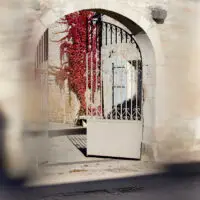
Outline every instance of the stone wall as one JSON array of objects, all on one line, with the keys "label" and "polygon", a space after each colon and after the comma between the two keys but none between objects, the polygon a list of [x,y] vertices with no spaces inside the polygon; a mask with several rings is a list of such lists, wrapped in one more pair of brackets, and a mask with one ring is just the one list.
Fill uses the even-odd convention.
[{"label": "stone wall", "polygon": [[[79,107],[79,103],[76,96],[73,92],[69,93],[69,88],[67,84],[67,80],[65,81],[65,85],[62,89],[57,85],[55,80],[55,76],[49,74],[48,79],[48,89],[49,111],[49,121],[51,122],[66,123],[73,123],[76,117]],[[53,67],[60,67],[60,54],[59,43],[54,41],[60,40],[59,39],[63,36],[62,32],[61,34],[54,34],[62,31],[66,27],[62,25],[55,22],[50,26],[48,30],[49,34],[48,42],[49,46],[49,57],[48,59],[49,69]]]},{"label": "stone wall", "polygon": [[[79,10],[91,8],[108,10],[120,14],[133,21],[141,27],[148,37],[151,42],[154,54],[155,72],[153,72],[154,79],[155,107],[153,117],[154,121],[152,135],[155,135],[154,154],[157,160],[169,160],[175,152],[183,152],[192,150],[195,144],[195,140],[199,134],[199,128],[198,121],[200,114],[200,108],[199,104],[200,98],[199,69],[199,52],[200,46],[198,38],[199,31],[196,23],[199,18],[198,12],[200,8],[200,1],[184,0],[170,0],[166,1],[160,0],[113,0],[109,1],[105,0],[92,0],[82,1],[74,0],[73,2],[67,0],[60,2],[52,0],[47,7],[49,10],[43,14],[37,24],[37,38],[43,31],[47,27],[56,19],[66,14]],[[164,24],[156,24],[151,17],[151,8],[158,5],[167,10],[168,14]],[[127,23],[130,28],[134,26],[129,22]],[[187,145],[185,140],[188,140]]]},{"label": "stone wall", "polygon": [[199,70],[196,63],[191,63],[195,56],[200,57],[193,51],[194,47],[194,43],[197,37],[195,37],[196,27],[193,25],[197,18],[197,1],[187,1],[179,0],[174,2],[170,1],[168,8],[168,17],[163,25],[157,25],[160,35],[161,42],[165,60],[164,64],[156,72],[157,89],[156,94],[156,127],[155,131],[156,139],[159,144],[157,157],[166,161],[171,159],[175,153],[182,154],[192,149],[197,134],[197,130],[194,123],[200,112],[198,104],[199,98],[199,85],[197,76]]},{"label": "stone wall", "polygon": [[49,122],[66,123],[74,123],[74,121],[78,112],[80,106],[76,96],[72,91],[69,95],[69,90],[66,82],[65,87],[66,88],[60,89],[59,87],[56,83],[54,79],[53,81],[49,81],[48,90],[49,111]]}]

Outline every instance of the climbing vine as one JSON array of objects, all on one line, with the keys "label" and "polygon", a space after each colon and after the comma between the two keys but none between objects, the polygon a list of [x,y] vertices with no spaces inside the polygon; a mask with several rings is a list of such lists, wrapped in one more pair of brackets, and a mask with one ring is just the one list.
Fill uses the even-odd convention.
[{"label": "climbing vine", "polygon": [[[100,77],[99,68],[98,49],[98,39],[97,35],[98,33],[97,26],[88,22],[94,17],[95,13],[90,11],[80,11],[65,16],[58,21],[57,23],[65,25],[66,28],[61,32],[56,33],[65,33],[64,37],[55,42],[59,43],[60,51],[60,68],[54,74],[56,78],[56,82],[60,88],[64,88],[64,82],[67,78],[69,90],[74,92],[80,102],[80,106],[79,115],[83,115],[86,114],[86,99],[85,95],[87,86],[91,91],[90,102],[94,102],[94,97],[95,93],[100,87]],[[90,107],[89,113],[98,114],[101,109],[98,106],[98,109]],[[88,65],[87,75],[86,72],[86,61]],[[88,76],[88,81],[86,86],[86,76]],[[88,33],[88,29],[92,36],[92,37]]]}]

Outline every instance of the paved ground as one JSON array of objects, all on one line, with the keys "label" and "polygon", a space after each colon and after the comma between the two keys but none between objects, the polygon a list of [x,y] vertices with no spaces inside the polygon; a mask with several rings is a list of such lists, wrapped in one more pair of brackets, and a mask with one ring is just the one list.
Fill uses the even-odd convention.
[{"label": "paved ground", "polygon": [[48,164],[40,165],[37,171],[37,175],[34,176],[34,179],[26,183],[26,185],[47,185],[68,183],[88,181],[95,180],[101,180],[105,179],[127,177],[154,173],[158,173],[161,169],[154,163],[147,161],[138,161],[106,158],[86,157],[86,135],[82,131],[87,130],[80,127],[75,127],[71,125],[60,124],[54,123],[50,123],[49,127],[49,131],[51,132],[49,139],[49,149]]},{"label": "paved ground", "polygon": [[38,176],[31,181],[26,184],[31,185],[46,185],[87,181],[94,180],[100,180],[112,178],[128,177],[132,176],[148,174],[154,173],[158,173],[161,169],[154,163],[149,161],[139,161],[127,160],[104,158],[86,157],[83,151],[81,152],[86,146],[86,136],[82,135],[73,135],[71,136],[62,136],[54,137],[50,138],[50,143],[49,160],[48,164],[41,166],[38,171]]},{"label": "paved ground", "polygon": [[68,184],[64,184],[53,186],[40,187],[30,188],[23,188],[17,187],[13,188],[3,187],[0,188],[0,199],[13,200],[23,200],[27,199],[32,200],[94,200],[92,199],[99,200],[151,200],[159,199],[166,200],[178,200],[176,199],[185,200],[190,200],[188,199],[196,200],[200,200],[200,176],[171,176],[168,174],[161,174],[157,175],[148,175],[135,177],[131,177],[124,179],[120,179],[88,182]]},{"label": "paved ground", "polygon": [[[147,200],[154,200],[160,198],[164,200],[170,199],[175,200],[179,199],[184,200],[192,199],[195,200],[200,200],[200,194],[199,190],[200,186],[200,175],[192,176],[172,176],[171,174],[159,173],[159,171],[164,171],[154,164],[148,161],[136,161],[126,160],[108,159],[86,158],[76,147],[84,149],[85,143],[85,139],[83,135],[75,136],[72,137],[62,136],[51,138],[51,142],[50,161],[49,165],[43,166],[38,173],[38,176],[33,180],[25,185],[32,187],[10,187],[0,184],[0,199],[17,200],[23,200],[27,199],[34,200],[93,200],[100,200],[104,199],[109,200],[130,200],[134,199]],[[190,166],[186,165],[185,170],[193,169]],[[195,167],[200,171],[200,164]],[[181,172],[180,167],[176,171]],[[68,153],[66,157],[66,149]]]},{"label": "paved ground", "polygon": [[89,161],[104,160],[106,159],[92,157],[92,158],[87,157],[82,153],[85,153],[84,150],[86,151],[86,135],[72,135],[68,136],[62,136],[54,137],[50,138],[50,144],[49,163],[51,165],[60,165],[72,163],[72,164],[88,162]]},{"label": "paved ground", "polygon": [[82,164],[71,164],[51,166],[46,166],[41,169],[37,176],[34,180],[27,182],[26,186],[27,185],[31,186],[32,185],[54,185],[58,184],[71,183],[89,181],[101,180],[115,178],[121,178],[135,176],[160,173],[158,172],[162,170],[152,163],[135,161],[121,161],[99,161]]}]

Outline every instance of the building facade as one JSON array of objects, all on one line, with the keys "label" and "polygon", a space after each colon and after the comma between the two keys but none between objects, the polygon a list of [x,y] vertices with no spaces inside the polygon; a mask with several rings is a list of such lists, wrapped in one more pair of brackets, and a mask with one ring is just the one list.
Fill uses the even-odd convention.
[{"label": "building facade", "polygon": [[[198,1],[185,1],[181,0],[175,1],[136,1],[132,0],[122,1],[85,1],[81,2],[77,1],[70,2],[66,1],[59,2],[49,1],[42,4],[44,8],[39,11],[40,15],[38,20],[35,21],[36,32],[32,32],[37,45],[38,40],[46,29],[60,17],[79,10],[88,9],[94,10],[99,9],[107,15],[119,21],[129,29],[135,36],[142,51],[144,71],[143,82],[145,86],[144,123],[143,136],[143,142],[152,149],[154,156],[160,159],[167,159],[171,153],[180,152],[193,149],[198,142],[199,134],[198,120],[199,118],[198,94],[199,89],[198,76],[198,66],[197,68],[199,47],[198,44],[198,28],[194,26],[194,21],[198,19]],[[163,23],[159,23],[155,18],[161,16],[154,11],[158,8],[165,11],[167,15]],[[140,27],[139,31],[135,27],[131,21]]]},{"label": "building facade", "polygon": [[[198,39],[199,29],[195,23],[199,18],[200,2],[191,0],[165,0],[139,0],[88,0],[82,1],[76,0],[72,1],[64,0],[60,1],[56,0],[51,0],[47,1],[27,1],[25,5],[27,18],[34,26],[29,34],[28,41],[30,49],[27,56],[29,60],[30,69],[32,77],[35,81],[35,57],[39,42],[45,31],[60,18],[71,13],[83,10],[91,10],[101,12],[118,21],[128,29],[133,34],[141,49],[143,61],[143,85],[145,89],[144,95],[143,116],[142,142],[147,150],[146,152],[152,156],[156,161],[166,161],[174,158],[178,160],[180,154],[183,155],[187,152],[192,152],[198,150],[200,134],[200,122],[199,118],[200,114],[199,97],[200,91],[199,74],[199,62],[200,40]],[[65,122],[67,117],[68,107],[65,96],[69,91],[60,91],[55,84],[49,87],[50,94],[45,86],[43,93],[47,96],[56,93],[50,99],[52,107],[49,107],[53,113],[51,117],[52,121]],[[48,119],[47,114],[49,110],[45,95],[43,97],[42,109],[46,112],[46,119]],[[46,77],[49,63],[43,62],[44,76]],[[44,77],[45,83],[46,86],[48,79]],[[60,107],[57,102],[62,102]],[[199,159],[191,157],[188,159]],[[55,116],[60,112],[59,116]],[[59,101],[60,97],[63,100]],[[64,105],[63,109],[60,108]]]}]

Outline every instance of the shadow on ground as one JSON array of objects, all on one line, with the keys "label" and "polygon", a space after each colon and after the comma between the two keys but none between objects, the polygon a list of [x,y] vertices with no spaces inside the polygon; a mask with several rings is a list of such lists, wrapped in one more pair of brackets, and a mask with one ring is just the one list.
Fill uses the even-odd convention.
[{"label": "shadow on ground", "polygon": [[148,199],[153,200],[161,198],[164,200],[173,199],[171,200],[179,199],[183,200],[194,199],[192,200],[200,199],[200,175],[199,171],[200,165],[199,163],[192,163],[188,164],[170,165],[166,167],[166,172],[161,174],[153,175],[148,175],[136,177],[125,178],[86,182],[78,183],[64,184],[52,186],[34,187],[26,188],[21,186],[1,185],[0,194],[0,199],[35,199],[50,200],[57,199],[55,200],[74,199],[86,200],[93,199],[99,200],[106,199],[114,200],[135,199],[146,200]]}]

